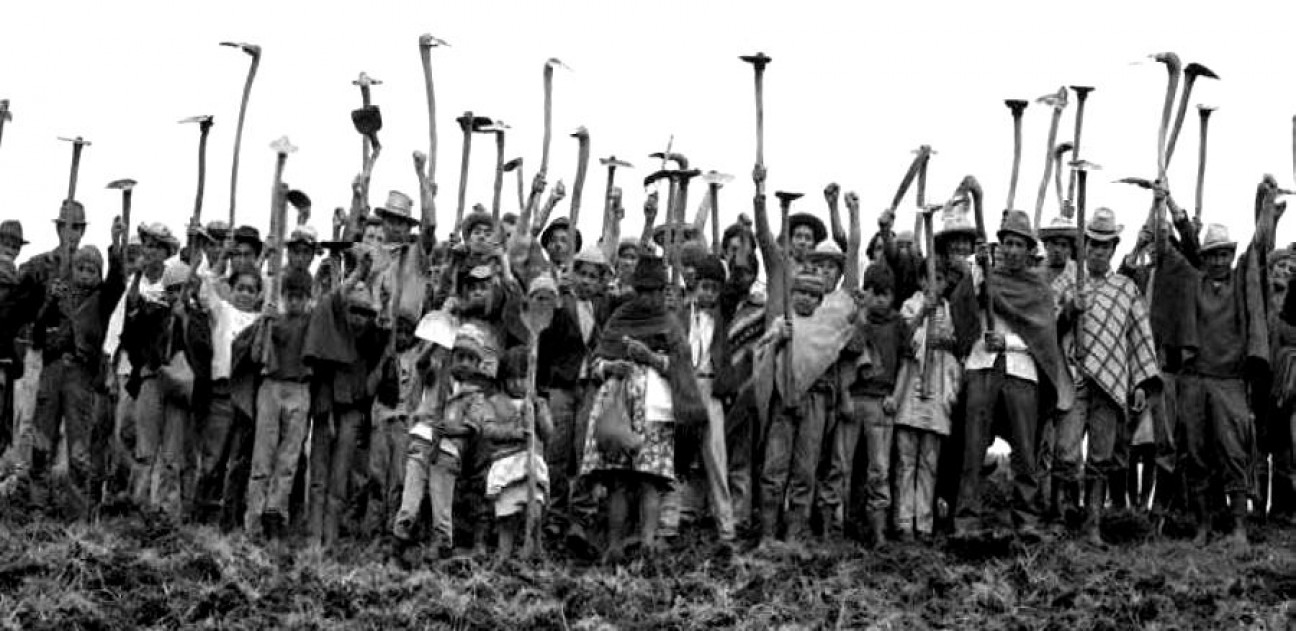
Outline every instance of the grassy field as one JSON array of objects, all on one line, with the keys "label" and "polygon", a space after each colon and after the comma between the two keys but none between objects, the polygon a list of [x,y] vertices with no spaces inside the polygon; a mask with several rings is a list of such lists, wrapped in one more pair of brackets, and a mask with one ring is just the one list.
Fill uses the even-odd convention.
[{"label": "grassy field", "polygon": [[1022,549],[1004,540],[934,546],[893,546],[879,553],[844,545],[821,550],[809,560],[742,554],[727,558],[691,536],[669,557],[636,560],[622,567],[582,566],[561,558],[496,564],[484,559],[425,560],[423,567],[410,572],[389,561],[384,543],[350,544],[325,559],[284,543],[265,546],[206,527],[177,527],[141,516],[110,518],[91,524],[66,524],[9,512],[0,521],[0,624],[7,628],[37,629],[210,628],[429,628],[607,629],[815,628],[1112,629],[1296,628],[1296,531],[1257,528],[1254,546],[1242,551],[1219,544],[1196,550],[1185,541],[1144,542],[1138,519],[1113,520],[1111,536],[1133,539],[1100,551],[1070,539]]}]

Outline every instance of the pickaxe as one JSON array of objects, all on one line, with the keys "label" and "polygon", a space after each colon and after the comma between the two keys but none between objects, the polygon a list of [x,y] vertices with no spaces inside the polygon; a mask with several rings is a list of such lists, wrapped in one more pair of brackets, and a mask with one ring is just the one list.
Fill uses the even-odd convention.
[{"label": "pickaxe", "polygon": [[489,125],[492,121],[488,118],[474,116],[471,111],[466,111],[462,116],[456,119],[463,134],[463,145],[455,224],[455,231],[457,231],[463,215],[465,207],[472,139],[472,135],[480,126]]},{"label": "pickaxe", "polygon": [[544,129],[541,166],[539,173],[543,176],[547,176],[547,170],[549,162],[552,127],[552,106],[553,72],[554,67],[560,67],[571,70],[557,58],[549,58],[544,65]]},{"label": "pickaxe", "polygon": [[429,128],[429,147],[426,177],[430,183],[435,181],[437,148],[438,143],[437,138],[435,97],[431,65],[430,52],[432,48],[440,46],[449,46],[448,43],[429,34],[422,34],[419,39],[419,45],[424,77],[428,108]]},{"label": "pickaxe", "polygon": [[276,161],[273,181],[270,231],[275,243],[275,249],[267,267],[267,274],[270,281],[266,300],[264,302],[266,313],[271,313],[279,295],[279,278],[282,265],[282,253],[286,224],[286,202],[287,195],[286,186],[283,182],[283,175],[288,156],[298,150],[285,135],[269,145],[276,154]]},{"label": "pickaxe", "polygon": [[[754,55],[740,56],[741,60],[752,65],[754,70],[756,113],[755,117],[756,133],[756,166],[760,169],[764,169],[764,145],[763,122],[764,117],[763,80],[765,68],[773,60],[762,52],[758,52]],[[759,198],[765,195],[763,180],[757,182],[757,189],[756,194]]]},{"label": "pickaxe", "polygon": [[510,127],[502,121],[493,121],[489,118],[479,117],[477,123],[479,123],[473,131],[477,133],[493,134],[495,138],[496,150],[496,161],[495,174],[493,182],[493,192],[492,215],[495,221],[499,221],[504,167],[505,132]]},{"label": "pickaxe", "polygon": [[1011,99],[1003,101],[1009,109],[1013,120],[1014,151],[1008,194],[1005,211],[1014,209],[1016,192],[1019,176],[1022,148],[1022,120],[1023,114],[1028,105],[1028,101]]},{"label": "pickaxe", "polygon": [[[130,235],[131,216],[132,194],[133,189],[138,183],[132,179],[119,179],[109,183],[105,188],[116,190],[120,190],[122,195],[122,214],[121,216],[124,228],[124,234]],[[118,253],[124,270],[128,260],[128,248],[123,244]]]},{"label": "pickaxe", "polygon": [[607,177],[605,195],[604,217],[606,222],[612,211],[612,196],[614,188],[615,175],[617,168],[633,168],[633,165],[625,161],[617,159],[615,155],[600,159],[600,165],[607,167]]},{"label": "pickaxe", "polygon": [[[1068,217],[1071,215],[1071,211],[1068,209],[1064,199],[1064,192],[1062,186],[1062,169],[1060,165],[1054,171],[1054,177],[1059,209],[1061,214]],[[1074,147],[1073,143],[1065,141],[1055,147],[1053,153],[1053,161],[1055,165],[1059,165],[1063,164],[1062,159],[1063,155],[1073,151]]]},{"label": "pickaxe", "polygon": [[0,99],[0,142],[2,142],[3,135],[3,131],[5,123],[12,120],[12,114],[10,108],[10,101],[7,99]]},{"label": "pickaxe", "polygon": [[1182,72],[1182,66],[1179,58],[1173,51],[1150,56],[1155,60],[1166,65],[1168,76],[1168,81],[1158,138],[1158,177],[1163,184],[1166,179],[1166,171],[1168,167],[1167,146],[1167,135],[1176,91]]},{"label": "pickaxe", "polygon": [[285,196],[285,201],[297,211],[296,222],[296,226],[300,227],[306,225],[311,215],[312,202],[310,197],[303,191],[296,189],[290,189]]},{"label": "pickaxe", "polygon": [[[1080,160],[1081,138],[1085,108],[1085,104],[1088,96],[1095,88],[1087,86],[1077,86],[1073,85],[1069,88],[1075,92],[1077,103],[1072,155],[1073,160]],[[1069,179],[1066,200],[1073,201],[1076,182],[1076,173],[1072,171]]]},{"label": "pickaxe", "polygon": [[[362,98],[362,108],[352,112],[352,116],[358,128],[361,124],[357,119],[357,112],[374,112],[368,116],[377,116],[379,130],[381,127],[381,116],[376,106],[371,105],[371,88],[375,85],[381,85],[382,81],[371,77],[363,70],[352,84],[359,87]],[[376,134],[378,130],[374,129],[372,133],[366,133],[362,130],[362,165],[368,163],[371,149],[371,143],[377,144]]]},{"label": "pickaxe", "polygon": [[923,225],[923,220],[921,215],[921,211],[926,205],[927,173],[930,160],[930,156],[936,153],[930,146],[925,144],[920,146],[917,150],[913,151],[914,155],[923,157],[918,167],[917,175],[918,189],[916,192],[916,202],[920,212],[916,215],[914,231],[916,239],[920,235]]},{"label": "pickaxe", "polygon": [[703,174],[703,180],[708,186],[710,205],[710,219],[712,226],[712,252],[718,256],[722,251],[718,202],[719,190],[733,180],[734,176],[711,170]]},{"label": "pickaxe", "polygon": [[523,160],[522,156],[508,161],[503,165],[503,171],[507,173],[510,172],[516,172],[517,176],[517,192],[519,207],[519,213],[525,205],[524,190],[524,179],[522,170]]},{"label": "pickaxe", "polygon": [[59,137],[59,140],[70,142],[73,144],[73,150],[67,198],[69,200],[75,200],[75,196],[82,152],[84,147],[91,145],[90,141],[84,140],[82,137],[78,136],[74,138]]},{"label": "pickaxe", "polygon": [[[790,334],[792,325],[791,291],[793,262],[791,257],[790,210],[792,202],[802,197],[803,193],[776,191],[775,196],[780,200],[781,230],[783,237],[784,259],[782,267],[782,289],[783,315],[785,324]],[[795,390],[795,380],[792,368],[792,362],[789,354],[784,363],[785,367],[781,392],[791,399]],[[794,405],[796,401],[787,401],[789,405]]]},{"label": "pickaxe", "polygon": [[1196,222],[1200,224],[1203,206],[1204,181],[1207,152],[1207,135],[1208,121],[1211,114],[1216,108],[1204,105],[1198,105],[1200,125],[1199,156],[1195,196],[1195,214]]},{"label": "pickaxe", "polygon": [[[1086,220],[1087,176],[1089,171],[1102,169],[1096,164],[1082,160],[1074,160],[1070,164],[1077,178],[1076,217],[1076,223],[1079,234],[1076,240],[1076,287],[1079,292],[1083,292],[1085,287],[1087,258],[1087,240],[1084,236]],[[1077,357],[1083,357],[1085,348],[1084,341],[1084,311],[1078,314],[1073,338]]]},{"label": "pickaxe", "polygon": [[199,115],[179,121],[180,124],[198,123],[200,131],[200,140],[198,150],[198,164],[197,187],[195,198],[193,214],[191,218],[190,226],[200,226],[205,187],[206,161],[206,152],[208,137],[214,122],[213,115]]},{"label": "pickaxe", "polygon": [[910,166],[903,177],[892,200],[891,206],[888,208],[893,212],[899,206],[914,180],[919,174],[924,164],[934,152],[929,145],[921,145],[919,149],[914,151],[915,157],[912,161]]},{"label": "pickaxe", "polygon": [[[673,144],[673,135],[668,143],[668,149],[664,152],[655,152],[649,155],[650,158],[659,159],[662,163],[662,170],[667,170],[669,162],[675,162],[677,170],[687,170],[689,162],[686,157],[681,154],[670,151],[670,145]],[[678,192],[678,181],[672,177],[669,181],[670,186],[669,190],[668,205],[668,219],[674,211]]]},{"label": "pickaxe", "polygon": [[1166,163],[1167,169],[1171,162],[1180,132],[1184,122],[1193,87],[1198,78],[1204,77],[1218,80],[1219,76],[1210,69],[1201,64],[1193,62],[1188,64],[1183,70],[1184,82],[1184,87],[1173,128],[1166,151]]},{"label": "pickaxe", "polygon": [[577,226],[583,191],[587,175],[590,151],[590,137],[587,129],[582,126],[570,135],[578,140],[578,164],[571,197],[570,221],[573,226]]},{"label": "pickaxe", "polygon": [[1044,171],[1042,179],[1037,195],[1033,225],[1039,226],[1042,218],[1043,207],[1052,170],[1054,166],[1054,147],[1062,113],[1067,104],[1067,91],[1066,87],[1061,87],[1056,93],[1043,96],[1035,100],[1039,103],[1052,107],[1052,117],[1048,136]]},{"label": "pickaxe", "polygon": [[252,59],[244,86],[238,118],[233,152],[229,202],[229,224],[232,228],[235,224],[237,192],[237,184],[241,146],[241,141],[251,88],[258,69],[262,51],[260,46],[246,43],[223,42],[219,45],[237,48],[250,55]]}]

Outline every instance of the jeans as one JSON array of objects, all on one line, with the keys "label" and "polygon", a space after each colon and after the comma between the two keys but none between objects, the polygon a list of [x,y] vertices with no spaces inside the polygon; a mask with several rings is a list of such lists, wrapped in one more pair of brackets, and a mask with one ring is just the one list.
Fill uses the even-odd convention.
[{"label": "jeans", "polygon": [[1036,432],[1038,425],[1038,387],[1036,383],[1005,375],[1002,356],[994,369],[969,371],[968,376],[968,395],[963,465],[956,517],[956,528],[961,529],[978,526],[982,513],[982,465],[993,436],[992,431],[997,410],[1002,410],[1006,415],[1013,481],[1012,514],[1015,527],[1033,526],[1038,519],[1036,501],[1038,488],[1036,448]]},{"label": "jeans", "polygon": [[937,472],[943,437],[936,433],[904,426],[896,426],[895,433],[897,464],[895,475],[895,517],[897,529],[902,532],[917,532],[931,535],[934,525],[934,498]]},{"label": "jeans", "polygon": [[405,480],[400,509],[393,527],[393,534],[400,539],[408,539],[414,524],[417,519],[423,499],[427,497],[431,501],[433,533],[442,547],[453,546],[453,504],[455,487],[461,466],[459,458],[440,451],[439,446],[421,438],[411,438],[406,461]]},{"label": "jeans", "polygon": [[261,384],[257,397],[257,415],[244,522],[248,532],[259,532],[262,514],[276,514],[282,516],[287,524],[289,496],[306,433],[310,401],[308,384],[267,379]]},{"label": "jeans", "polygon": [[[1123,409],[1097,384],[1087,378],[1077,387],[1073,406],[1063,417],[1058,429],[1058,466],[1054,474],[1069,482],[1079,482],[1082,469],[1084,479],[1106,479],[1110,475],[1126,470],[1128,459],[1129,438]],[[1088,437],[1088,461],[1082,463],[1082,448],[1086,433]]]},{"label": "jeans", "polygon": [[787,528],[787,539],[801,538],[807,526],[816,483],[816,468],[819,462],[827,411],[832,397],[831,393],[812,391],[804,396],[800,404],[794,409],[788,409],[777,399],[773,402],[771,423],[766,440],[764,464],[761,474],[761,501],[762,527],[767,537],[775,534],[780,513]]}]

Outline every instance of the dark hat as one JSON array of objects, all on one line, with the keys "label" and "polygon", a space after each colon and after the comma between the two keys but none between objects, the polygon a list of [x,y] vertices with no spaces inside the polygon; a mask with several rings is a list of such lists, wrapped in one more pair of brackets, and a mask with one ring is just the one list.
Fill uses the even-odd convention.
[{"label": "dark hat", "polygon": [[24,239],[23,227],[20,221],[16,220],[5,220],[0,225],[0,237],[9,237],[15,239],[20,242],[20,245],[27,245],[29,242]]},{"label": "dark hat", "polygon": [[356,130],[361,134],[368,135],[376,133],[382,129],[382,119],[381,112],[378,106],[374,105],[370,105],[351,111],[351,117]]},{"label": "dark hat", "polygon": [[1033,249],[1037,243],[1037,238],[1032,228],[1029,215],[1025,211],[1017,210],[1011,210],[1005,215],[999,231],[997,235],[1001,242],[1006,234],[1016,235],[1025,238]]},{"label": "dark hat", "polygon": [[861,284],[862,288],[868,290],[879,290],[888,291],[894,293],[895,289],[895,276],[889,265],[882,262],[878,262],[869,265],[864,272]]},{"label": "dark hat", "polygon": [[698,241],[691,241],[683,244],[679,250],[680,264],[683,266],[690,266],[694,267],[698,266],[702,259],[710,255],[706,245]]},{"label": "dark hat", "polygon": [[707,255],[700,259],[696,264],[697,280],[713,280],[722,284],[726,282],[726,274],[724,266],[718,257],[711,255]]},{"label": "dark hat", "polygon": [[645,254],[640,256],[639,260],[630,280],[631,287],[637,291],[650,291],[664,289],[667,283],[667,276],[664,261],[661,257],[651,254]]},{"label": "dark hat", "polygon": [[618,257],[627,249],[633,249],[637,254],[640,250],[640,241],[637,239],[628,239],[630,238],[621,240],[617,247],[616,253]]},{"label": "dark hat", "polygon": [[827,230],[823,221],[811,214],[807,213],[796,213],[789,216],[788,221],[788,226],[789,234],[785,235],[789,240],[792,234],[800,226],[806,226],[810,228],[813,234],[815,245],[827,239]]},{"label": "dark hat", "polygon": [[676,241],[680,243],[687,243],[697,241],[701,239],[701,231],[691,222],[679,221],[677,222],[669,222],[656,226],[653,231],[652,236],[653,241],[659,246],[664,248],[667,247],[667,241],[672,229],[677,230]]},{"label": "dark hat", "polygon": [[582,237],[580,231],[572,226],[569,219],[565,217],[559,217],[551,222],[544,230],[540,237],[540,242],[542,247],[547,248],[548,244],[556,230],[567,230],[570,234],[573,247],[571,251],[576,252],[582,250]]},{"label": "dark hat", "polygon": [[285,273],[282,284],[281,291],[285,295],[291,293],[303,294],[309,296],[311,293],[313,281],[309,273],[304,270],[298,269],[290,269]]},{"label": "dark hat", "polygon": [[481,224],[490,227],[493,231],[495,227],[494,218],[489,213],[473,212],[464,217],[460,227],[460,232],[462,239],[466,242],[473,229]]},{"label": "dark hat", "polygon": [[55,222],[59,223],[77,225],[86,225],[86,220],[84,207],[79,201],[73,200],[64,200],[61,205],[59,214]]},{"label": "dark hat", "polygon": [[254,245],[258,250],[262,247],[263,243],[260,236],[259,230],[253,226],[243,225],[234,229],[232,235],[232,240],[236,243],[248,243]]}]

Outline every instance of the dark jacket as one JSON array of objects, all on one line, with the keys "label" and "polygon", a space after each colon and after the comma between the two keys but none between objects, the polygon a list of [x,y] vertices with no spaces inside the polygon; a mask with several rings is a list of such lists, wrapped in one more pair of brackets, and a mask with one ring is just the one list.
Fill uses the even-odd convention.
[{"label": "dark jacket", "polygon": [[601,326],[611,315],[607,298],[600,296],[592,300],[594,326],[588,343],[581,334],[579,314],[576,296],[564,293],[549,328],[540,335],[538,347],[537,381],[542,387],[550,389],[569,389],[575,387],[579,379],[581,366],[600,338]]},{"label": "dark jacket", "polygon": [[[724,399],[734,395],[744,378],[731,363],[728,336],[729,322],[719,305],[709,310],[714,320],[713,334],[709,347],[709,352],[711,363],[711,375],[714,380],[712,388],[712,397],[719,399]],[[692,305],[680,315],[685,332],[686,339],[691,339],[692,313]]]},{"label": "dark jacket", "polygon": [[68,285],[61,281],[51,283],[45,293],[44,303],[37,314],[33,331],[38,348],[42,348],[44,361],[51,362],[64,355],[72,355],[85,364],[93,375],[98,372],[108,322],[125,290],[125,278],[120,258],[110,251],[108,276],[97,288],[83,294],[67,289]]}]

